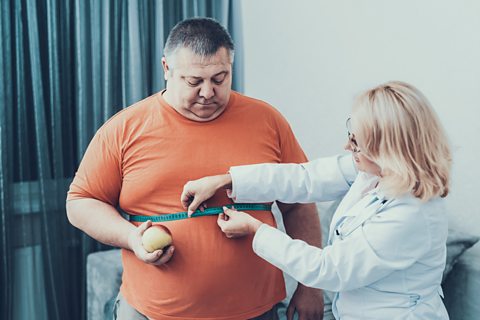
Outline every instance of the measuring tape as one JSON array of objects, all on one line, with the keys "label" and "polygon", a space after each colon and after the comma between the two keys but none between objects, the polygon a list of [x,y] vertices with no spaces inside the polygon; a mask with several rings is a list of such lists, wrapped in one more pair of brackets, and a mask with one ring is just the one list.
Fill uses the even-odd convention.
[{"label": "measuring tape", "polygon": [[[177,212],[177,213],[157,215],[153,216],[135,215],[127,214],[129,221],[136,222],[145,222],[149,220],[153,222],[161,222],[179,220],[188,218],[188,212]],[[242,210],[251,211],[271,211],[271,204],[241,204],[232,204],[226,205],[224,206],[231,209],[234,206],[235,210],[244,211]],[[222,207],[214,207],[210,208],[206,208],[203,212],[197,209],[190,217],[195,217],[217,215],[224,212]]]}]

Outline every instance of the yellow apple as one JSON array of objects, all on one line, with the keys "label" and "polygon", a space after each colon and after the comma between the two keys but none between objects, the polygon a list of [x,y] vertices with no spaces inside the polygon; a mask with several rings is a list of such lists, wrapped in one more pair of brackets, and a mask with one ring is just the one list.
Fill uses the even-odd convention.
[{"label": "yellow apple", "polygon": [[142,242],[143,246],[147,252],[152,252],[156,250],[164,248],[172,243],[172,237],[166,228],[158,225],[154,225],[145,230],[142,237]]}]

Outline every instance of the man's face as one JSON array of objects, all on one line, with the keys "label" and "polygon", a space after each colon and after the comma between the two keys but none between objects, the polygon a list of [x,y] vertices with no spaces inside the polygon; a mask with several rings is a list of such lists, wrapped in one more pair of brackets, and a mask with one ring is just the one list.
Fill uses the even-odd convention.
[{"label": "man's face", "polygon": [[167,82],[166,90],[164,94],[164,99],[182,115],[187,118],[192,120],[201,122],[213,120],[223,112],[228,103],[231,91],[232,69],[229,53],[226,48],[221,48],[213,55],[209,57],[204,57],[197,55],[187,48],[181,48],[174,53],[173,65],[169,65],[169,61],[163,58],[162,61]]}]

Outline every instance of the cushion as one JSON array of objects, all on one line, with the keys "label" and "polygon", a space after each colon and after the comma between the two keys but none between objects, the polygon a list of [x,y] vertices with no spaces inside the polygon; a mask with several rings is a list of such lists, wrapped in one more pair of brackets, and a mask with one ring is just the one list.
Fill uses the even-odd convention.
[{"label": "cushion", "polygon": [[118,293],[121,283],[122,274],[123,270],[121,258],[121,249],[112,250],[97,252],[89,254],[87,258],[87,320],[104,320],[105,318],[112,319],[111,313],[115,299]]},{"label": "cushion", "polygon": [[448,275],[442,285],[443,290],[445,297],[444,302],[449,314],[451,320],[459,319],[466,320],[479,320],[480,306],[477,299],[480,295],[480,243],[477,244],[460,256],[452,271]]},{"label": "cushion", "polygon": [[480,237],[474,236],[467,233],[452,229],[449,229],[447,241],[447,253],[446,264],[445,269],[443,275],[442,282],[445,280],[448,274],[452,269],[457,262],[460,256],[469,248],[479,241]]}]

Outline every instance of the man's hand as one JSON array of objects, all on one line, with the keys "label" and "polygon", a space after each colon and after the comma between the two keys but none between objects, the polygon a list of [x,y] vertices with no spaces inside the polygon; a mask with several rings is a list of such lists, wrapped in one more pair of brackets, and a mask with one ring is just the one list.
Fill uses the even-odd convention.
[{"label": "man's hand", "polygon": [[188,208],[188,216],[190,217],[195,210],[200,206],[201,210],[206,207],[205,201],[212,197],[216,192],[220,188],[227,186],[231,184],[231,178],[229,174],[224,175],[210,176],[199,179],[192,181],[187,182],[184,187],[181,196],[181,202],[184,208]]},{"label": "man's hand", "polygon": [[295,312],[298,314],[298,320],[323,320],[324,308],[323,292],[319,289],[311,288],[306,287],[299,283],[297,288],[293,296],[287,309],[287,320],[293,320]]},{"label": "man's hand", "polygon": [[142,235],[148,228],[152,226],[152,221],[148,220],[136,228],[131,231],[128,237],[128,243],[130,250],[132,250],[138,258],[148,264],[151,264],[156,266],[160,266],[166,263],[170,260],[173,255],[174,251],[174,247],[172,246],[165,248],[167,250],[156,250],[150,253],[146,251],[142,244]]}]

